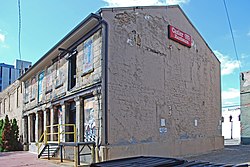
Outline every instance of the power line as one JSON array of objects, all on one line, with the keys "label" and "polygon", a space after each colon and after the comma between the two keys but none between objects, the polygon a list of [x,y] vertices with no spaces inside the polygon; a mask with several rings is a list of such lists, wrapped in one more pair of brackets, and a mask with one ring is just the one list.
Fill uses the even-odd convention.
[{"label": "power line", "polygon": [[225,9],[226,10],[227,18],[229,25],[230,30],[233,43],[235,53],[237,61],[238,61],[239,65],[239,68],[241,72],[241,66],[239,60],[237,51],[236,46],[234,35],[232,29],[232,27],[229,15],[227,7],[225,0],[223,0]]},{"label": "power line", "polygon": [[20,0],[18,0],[18,16],[19,20],[18,29],[18,41],[19,55],[20,61],[22,59],[21,52],[21,7]]}]

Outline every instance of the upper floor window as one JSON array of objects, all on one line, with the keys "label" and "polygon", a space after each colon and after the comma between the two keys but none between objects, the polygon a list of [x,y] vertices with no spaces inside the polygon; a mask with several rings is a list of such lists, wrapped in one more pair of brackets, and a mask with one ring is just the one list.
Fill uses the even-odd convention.
[{"label": "upper floor window", "polygon": [[47,68],[46,81],[46,92],[48,92],[52,91],[52,76],[53,72],[52,69],[53,71],[53,66],[51,66]]},{"label": "upper floor window", "polygon": [[24,84],[24,103],[27,103],[29,100],[29,90],[28,92],[29,85],[29,81],[26,81]]},{"label": "upper floor window", "polygon": [[84,40],[83,55],[83,74],[89,73],[89,72],[93,71],[93,37],[88,38],[85,42]]},{"label": "upper floor window", "polygon": [[33,77],[31,81],[30,92],[30,97],[31,101],[35,99],[36,91],[36,77]]},{"label": "upper floor window", "polygon": [[44,75],[44,71],[40,73],[38,77],[38,102],[42,101],[43,97],[43,86],[44,88],[43,83]]},{"label": "upper floor window", "polygon": [[55,69],[56,69],[55,74],[55,83],[56,81],[55,86],[55,88],[57,88],[61,86],[62,86],[65,81],[65,75],[64,77],[63,67],[64,63],[63,59],[59,59],[54,65],[56,66]]}]

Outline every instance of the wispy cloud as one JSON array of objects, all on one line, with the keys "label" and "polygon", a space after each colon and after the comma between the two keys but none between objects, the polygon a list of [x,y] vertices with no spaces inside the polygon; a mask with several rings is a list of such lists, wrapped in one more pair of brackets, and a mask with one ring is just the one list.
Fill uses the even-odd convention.
[{"label": "wispy cloud", "polygon": [[239,105],[239,103],[240,91],[238,89],[232,88],[230,88],[227,90],[222,91],[222,105],[225,106],[235,105]]},{"label": "wispy cloud", "polygon": [[167,0],[164,2],[168,5],[182,4],[185,4],[189,2],[189,0]]},{"label": "wispy cloud", "polygon": [[237,69],[240,67],[240,61],[234,60],[229,57],[230,56],[224,55],[220,52],[216,50],[214,52],[216,56],[217,56],[221,63],[221,75],[227,75],[231,74]]},{"label": "wispy cloud", "polygon": [[0,42],[3,43],[5,42],[5,35],[0,33]]},{"label": "wispy cloud", "polygon": [[249,58],[250,55],[248,54],[242,53],[240,57],[242,58],[240,59],[245,59]]},{"label": "wispy cloud", "polygon": [[111,6],[113,7],[136,6],[141,6],[158,5],[169,5],[180,4],[184,4],[189,2],[189,0],[164,0],[166,1],[160,0],[146,0],[148,1],[142,0],[102,0],[105,2],[111,7]]},{"label": "wispy cloud", "polygon": [[238,89],[232,88],[227,89],[229,90],[223,91],[222,92],[222,98],[223,100],[232,99],[236,98],[240,96],[240,91]]},{"label": "wispy cloud", "polygon": [[247,36],[249,36],[250,38],[250,30],[247,34]]}]

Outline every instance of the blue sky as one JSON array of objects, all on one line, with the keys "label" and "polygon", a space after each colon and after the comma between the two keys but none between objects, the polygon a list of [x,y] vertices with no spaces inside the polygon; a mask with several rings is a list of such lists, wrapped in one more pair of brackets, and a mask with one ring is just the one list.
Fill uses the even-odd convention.
[{"label": "blue sky", "polygon": [[[232,1],[226,0],[234,35],[238,53],[239,61],[237,61],[233,46],[232,40],[223,2],[223,0],[133,0],[93,0],[89,1],[77,0],[63,0],[21,1],[21,16],[22,20],[21,35],[21,47],[22,59],[30,61],[34,63],[59,41],[89,14],[96,12],[100,7],[117,6],[136,6],[159,5],[179,4],[194,25],[220,60],[222,71],[222,102],[223,106],[239,105],[239,75],[240,71],[246,71],[250,70],[250,23],[248,17],[250,10],[250,0]],[[18,1],[12,1],[0,0],[0,63],[14,64],[15,59],[19,59],[18,50]]]}]

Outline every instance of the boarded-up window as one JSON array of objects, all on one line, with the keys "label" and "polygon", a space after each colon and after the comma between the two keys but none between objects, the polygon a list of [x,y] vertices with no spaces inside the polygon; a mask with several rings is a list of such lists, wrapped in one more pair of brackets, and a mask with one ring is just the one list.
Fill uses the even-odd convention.
[{"label": "boarded-up window", "polygon": [[38,77],[38,102],[42,101],[43,97],[43,83],[44,75],[44,71],[40,73]]},{"label": "boarded-up window", "polygon": [[57,88],[63,85],[63,84],[65,80],[63,71],[62,67],[63,69],[62,65],[63,67],[63,62],[62,60],[58,60],[54,65],[56,66],[55,70],[56,69],[55,75],[56,83],[55,85],[56,87]]},{"label": "boarded-up window", "polygon": [[46,92],[48,92],[52,90],[52,72],[53,66],[51,66],[47,68],[46,83]]},{"label": "boarded-up window", "polygon": [[29,81],[26,81],[24,84],[24,103],[27,103],[29,100],[29,90],[28,92],[29,85]]},{"label": "boarded-up window", "polygon": [[36,93],[36,77],[33,77],[31,81],[30,92],[30,99],[33,100],[35,99]]},{"label": "boarded-up window", "polygon": [[85,42],[84,40],[83,55],[83,74],[91,72],[93,69],[93,37],[88,38]]}]

